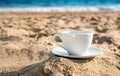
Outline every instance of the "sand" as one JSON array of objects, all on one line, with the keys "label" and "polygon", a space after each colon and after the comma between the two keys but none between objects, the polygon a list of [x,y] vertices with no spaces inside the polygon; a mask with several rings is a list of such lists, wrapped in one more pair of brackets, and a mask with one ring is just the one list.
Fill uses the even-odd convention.
[{"label": "sand", "polygon": [[[66,12],[67,13],[0,13],[0,76],[120,76],[120,12],[86,12],[79,13],[79,12],[70,13]],[[93,58],[87,59],[71,59],[55,56],[51,54],[50,50],[55,47],[57,47],[53,42],[51,38],[51,36],[57,33],[59,33],[66,30],[88,30],[93,32],[94,33],[94,37],[91,46],[103,50],[103,54],[100,55]]]}]

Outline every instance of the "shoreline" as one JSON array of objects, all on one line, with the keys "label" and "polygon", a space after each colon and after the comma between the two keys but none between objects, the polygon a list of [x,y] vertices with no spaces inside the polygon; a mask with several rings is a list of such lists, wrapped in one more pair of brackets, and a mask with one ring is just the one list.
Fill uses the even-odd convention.
[{"label": "shoreline", "polygon": [[120,12],[120,11],[106,11],[92,12],[1,12],[0,10],[0,16],[5,15],[46,15],[44,14],[50,15],[48,14],[53,15],[63,15],[61,14],[68,15],[90,15],[94,14],[92,15],[100,14],[104,14],[104,16],[107,12],[107,15],[111,14],[109,15],[114,14],[119,14]]},{"label": "shoreline", "polygon": [[101,11],[99,12],[104,11],[102,12],[107,11],[113,11],[117,12],[118,11],[119,13],[120,9],[120,5],[119,4],[115,5],[114,4],[112,5],[88,5],[84,6],[86,5],[82,6],[83,5],[79,6],[14,6],[10,7],[12,6],[7,7],[7,6],[2,7],[1,5],[0,9],[0,12],[97,12]]}]

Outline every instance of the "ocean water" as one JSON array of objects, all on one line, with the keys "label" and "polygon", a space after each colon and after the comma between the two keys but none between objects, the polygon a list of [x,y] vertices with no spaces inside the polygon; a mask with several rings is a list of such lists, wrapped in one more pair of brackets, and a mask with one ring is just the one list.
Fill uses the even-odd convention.
[{"label": "ocean water", "polygon": [[13,11],[11,12],[21,11],[19,12],[25,11],[32,12],[30,11],[39,12],[48,12],[52,11],[50,12],[62,11],[60,12],[67,11],[120,11],[120,0],[0,0],[0,11]]}]

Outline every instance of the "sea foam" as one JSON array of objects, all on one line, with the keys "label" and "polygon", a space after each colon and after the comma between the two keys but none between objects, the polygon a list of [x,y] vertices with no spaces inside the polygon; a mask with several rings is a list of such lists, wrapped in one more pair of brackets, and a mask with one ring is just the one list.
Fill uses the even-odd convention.
[{"label": "sea foam", "polygon": [[57,7],[53,6],[55,7],[50,7],[36,6],[28,6],[22,7],[24,6],[18,7],[0,7],[0,12],[89,12],[87,11],[92,12],[107,11],[120,11],[120,5],[108,5],[106,6],[65,6]]}]

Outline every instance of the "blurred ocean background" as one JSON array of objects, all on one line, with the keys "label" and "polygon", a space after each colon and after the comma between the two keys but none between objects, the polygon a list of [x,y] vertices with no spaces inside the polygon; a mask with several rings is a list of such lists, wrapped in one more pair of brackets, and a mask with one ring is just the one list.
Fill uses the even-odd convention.
[{"label": "blurred ocean background", "polygon": [[39,12],[51,12],[49,11],[53,12],[60,11],[60,12],[67,11],[120,11],[120,0],[0,0],[0,11],[14,11],[12,12],[21,11],[19,12],[25,11],[32,12],[30,11]]}]

